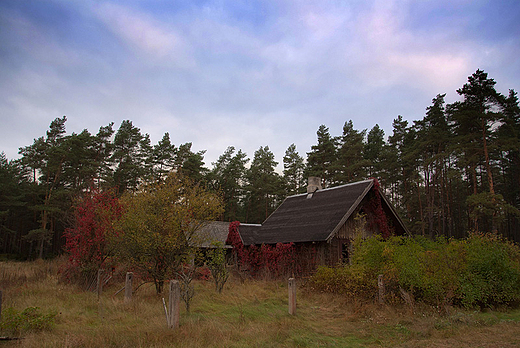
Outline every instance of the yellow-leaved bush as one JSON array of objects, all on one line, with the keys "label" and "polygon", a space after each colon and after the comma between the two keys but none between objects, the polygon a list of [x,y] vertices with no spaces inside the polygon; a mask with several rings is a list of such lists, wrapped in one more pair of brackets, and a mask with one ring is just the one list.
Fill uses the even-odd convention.
[{"label": "yellow-leaved bush", "polygon": [[200,235],[196,233],[203,225],[219,216],[222,212],[222,200],[217,194],[209,192],[199,183],[195,183],[178,173],[171,172],[165,179],[158,182],[144,185],[136,192],[128,193],[121,198],[125,209],[124,213],[118,224],[119,234],[112,240],[118,251],[118,255],[121,261],[128,263],[133,269],[154,282],[158,293],[162,291],[164,281],[173,275],[204,241]]}]

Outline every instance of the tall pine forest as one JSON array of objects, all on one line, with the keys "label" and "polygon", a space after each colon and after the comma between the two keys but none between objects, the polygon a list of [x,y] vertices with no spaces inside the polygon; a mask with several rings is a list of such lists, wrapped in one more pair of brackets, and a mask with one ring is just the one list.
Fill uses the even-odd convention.
[{"label": "tall pine forest", "polygon": [[497,92],[494,80],[478,69],[457,92],[461,98],[452,104],[445,103],[445,94],[438,94],[426,108],[423,118],[410,123],[401,116],[394,118],[392,134],[387,135],[377,123],[370,129],[357,130],[352,121],[346,121],[342,130],[333,130],[333,135],[326,125],[321,125],[317,131],[317,141],[305,155],[300,154],[294,143],[288,147],[282,160],[283,170],[277,170],[279,163],[267,145],[261,147],[250,156],[230,145],[210,167],[204,164],[204,151],[194,152],[191,143],[175,145],[167,132],[156,145],[129,120],[123,121],[116,131],[113,123],[100,127],[96,134],[85,130],[78,134],[66,134],[66,116],[53,120],[45,134],[19,150],[20,158],[12,161],[0,153],[0,255],[21,259],[49,257],[61,254],[64,247],[63,231],[71,226],[74,203],[86,192],[93,189],[114,190],[118,195],[138,189],[140,184],[160,180],[173,169],[223,196],[225,208],[220,220],[262,223],[287,196],[305,192],[307,176],[321,177],[324,187],[332,187],[369,178],[376,178],[412,233],[432,237],[463,238],[473,231],[496,232],[515,242],[520,242],[520,109],[517,94],[513,89],[506,95]]}]

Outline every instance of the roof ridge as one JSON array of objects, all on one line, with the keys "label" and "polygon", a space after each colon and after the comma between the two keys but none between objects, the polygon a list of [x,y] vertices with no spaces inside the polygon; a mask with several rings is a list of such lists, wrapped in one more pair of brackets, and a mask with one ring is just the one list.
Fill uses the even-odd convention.
[{"label": "roof ridge", "polygon": [[[315,193],[326,191],[343,188],[349,186],[365,183],[376,180],[372,178],[371,179],[367,179],[355,182],[344,184],[338,186],[330,187],[323,189],[319,189],[314,192]],[[301,194],[297,194],[289,196],[286,197],[286,198],[302,196],[306,196],[309,194],[307,193],[303,193]]]}]

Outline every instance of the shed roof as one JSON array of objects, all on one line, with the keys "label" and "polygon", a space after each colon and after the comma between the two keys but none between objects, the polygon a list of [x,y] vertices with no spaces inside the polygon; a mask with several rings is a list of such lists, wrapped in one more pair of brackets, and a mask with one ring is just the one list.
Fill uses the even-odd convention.
[{"label": "shed roof", "polygon": [[244,245],[257,244],[271,244],[292,242],[296,243],[300,242],[325,241],[329,240],[346,221],[374,185],[374,179],[362,181],[331,188],[316,191],[311,194],[301,194],[288,197],[283,202],[260,227],[252,228],[240,225],[239,230]]},{"label": "shed roof", "polygon": [[260,224],[240,224],[239,227],[239,234],[243,244],[246,245],[257,244],[257,240],[259,240],[259,236],[260,230],[263,226]]},{"label": "shed roof", "polygon": [[213,221],[208,221],[203,224],[201,228],[196,231],[197,236],[200,238],[202,242],[201,247],[208,248],[212,246],[211,243],[218,242],[222,243],[222,247],[228,248],[232,247],[226,245],[226,242],[229,231],[229,222]]}]

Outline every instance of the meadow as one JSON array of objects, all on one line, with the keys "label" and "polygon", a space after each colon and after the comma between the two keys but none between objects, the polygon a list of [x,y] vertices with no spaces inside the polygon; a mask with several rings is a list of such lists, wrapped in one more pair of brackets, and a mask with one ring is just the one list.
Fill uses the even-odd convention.
[{"label": "meadow", "polygon": [[[59,260],[27,262],[0,262],[0,288],[2,292],[2,315],[0,337],[20,339],[0,341],[0,347],[516,347],[520,346],[520,310],[516,308],[499,308],[484,311],[453,308],[441,313],[437,308],[418,304],[412,312],[405,304],[379,305],[376,300],[363,301],[339,295],[314,292],[304,285],[305,281],[298,278],[297,311],[295,316],[288,315],[287,282],[281,281],[241,280],[231,277],[220,294],[215,291],[213,281],[195,281],[196,292],[189,314],[181,309],[180,327],[175,330],[168,329],[162,304],[162,296],[156,295],[153,284],[145,284],[138,289],[130,303],[125,303],[122,292],[114,295],[123,285],[123,277],[116,277],[108,283],[99,299],[96,293],[84,291],[76,286],[58,280]],[[12,316],[32,307],[37,307],[29,317],[37,323],[33,326],[14,321]]]}]

